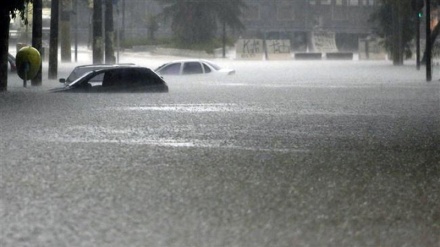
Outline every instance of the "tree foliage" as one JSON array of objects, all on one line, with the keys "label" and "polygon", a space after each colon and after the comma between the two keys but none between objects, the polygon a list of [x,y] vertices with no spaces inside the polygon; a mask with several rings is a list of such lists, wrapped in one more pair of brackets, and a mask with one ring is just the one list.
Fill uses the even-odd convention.
[{"label": "tree foliage", "polygon": [[9,13],[11,18],[16,18],[17,13],[25,22],[27,22],[27,20],[25,16],[25,12],[26,4],[31,3],[34,1],[32,0],[3,0],[2,3],[2,8],[5,8]]},{"label": "tree foliage", "polygon": [[406,57],[411,56],[411,43],[415,35],[415,15],[411,7],[411,1],[389,0],[380,0],[381,4],[379,4],[376,10],[371,16],[370,21],[377,25],[373,33],[382,38],[384,47],[388,51],[394,56],[402,56],[404,54],[398,54],[399,52],[403,52]]},{"label": "tree foliage", "polygon": [[162,13],[163,18],[171,20],[171,27],[175,37],[185,44],[202,43],[212,40],[216,33],[219,24],[224,24],[234,30],[240,30],[245,28],[240,19],[243,10],[246,6],[243,0],[166,0],[156,0],[165,6]]}]

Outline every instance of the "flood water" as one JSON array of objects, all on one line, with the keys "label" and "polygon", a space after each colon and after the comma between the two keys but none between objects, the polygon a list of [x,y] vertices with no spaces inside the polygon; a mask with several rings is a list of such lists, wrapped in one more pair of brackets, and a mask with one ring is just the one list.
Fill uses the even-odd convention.
[{"label": "flood water", "polygon": [[[396,68],[387,61],[244,61],[217,59],[218,64],[236,69],[236,75],[225,77],[203,77],[197,76],[166,78],[171,92],[165,94],[143,93],[84,94],[48,93],[49,88],[60,86],[57,81],[45,81],[40,88],[22,88],[20,80],[12,78],[9,91],[0,95],[1,134],[0,147],[1,194],[0,213],[1,217],[0,246],[440,246],[440,195],[440,85],[436,71],[430,84],[424,80],[424,70],[418,71],[411,64]],[[166,60],[132,54],[121,60],[155,68]],[[69,72],[69,66],[60,74]]]}]

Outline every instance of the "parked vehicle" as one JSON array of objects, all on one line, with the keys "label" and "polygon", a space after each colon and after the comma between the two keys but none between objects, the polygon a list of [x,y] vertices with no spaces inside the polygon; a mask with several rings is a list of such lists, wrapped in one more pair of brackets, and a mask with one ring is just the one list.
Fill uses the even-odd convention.
[{"label": "parked vehicle", "polygon": [[163,64],[154,70],[159,74],[164,76],[167,75],[184,75],[205,74],[230,75],[235,74],[235,70],[227,68],[222,68],[218,65],[210,61],[201,59],[188,59],[184,60],[178,60]]},{"label": "parked vehicle", "polygon": [[[83,65],[75,67],[72,71],[67,78],[61,78],[59,79],[60,83],[69,84],[71,83],[86,73],[95,70],[110,68],[131,66],[135,66],[136,65],[132,63],[129,63],[125,64],[97,64]],[[102,74],[101,77],[97,77],[93,79],[92,83],[101,83],[102,81]]]},{"label": "parked vehicle", "polygon": [[[53,92],[91,92],[89,93],[98,92],[168,92],[168,86],[161,76],[160,76],[150,69],[145,67],[133,66],[118,66],[120,67],[109,68],[90,71],[86,73],[74,81],[64,87],[51,90]],[[100,83],[98,78],[103,78]]]}]

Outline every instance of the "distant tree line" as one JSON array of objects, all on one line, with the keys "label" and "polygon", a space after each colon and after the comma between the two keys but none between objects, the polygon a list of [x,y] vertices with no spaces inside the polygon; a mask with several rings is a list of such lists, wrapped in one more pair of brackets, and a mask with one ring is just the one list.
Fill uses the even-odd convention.
[{"label": "distant tree line", "polygon": [[244,26],[240,19],[246,6],[244,0],[224,0],[220,1],[216,0],[155,0],[164,6],[163,11],[160,16],[166,20],[171,20],[171,28],[176,39],[187,45],[190,44],[198,44],[211,41],[213,39],[220,28],[223,36],[225,33],[226,26],[233,30],[243,30]]}]

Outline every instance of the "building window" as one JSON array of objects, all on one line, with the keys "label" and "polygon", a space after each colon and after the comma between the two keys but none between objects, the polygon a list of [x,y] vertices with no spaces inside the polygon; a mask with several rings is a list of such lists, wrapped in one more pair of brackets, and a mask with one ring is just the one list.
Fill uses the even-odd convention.
[{"label": "building window", "polygon": [[260,6],[255,4],[249,4],[245,10],[244,11],[243,15],[243,19],[248,20],[259,20],[260,18]]},{"label": "building window", "polygon": [[331,4],[331,0],[321,0],[320,4],[321,3],[323,5],[330,5]]},{"label": "building window", "polygon": [[343,1],[341,0],[336,0],[336,4],[337,6],[341,6],[343,3]]},{"label": "building window", "polygon": [[309,0],[309,4],[312,5],[316,5],[316,0]]},{"label": "building window", "polygon": [[348,14],[347,16],[348,11],[347,6],[343,5],[334,5],[332,9],[332,19],[335,20],[340,21],[344,21],[348,19]]},{"label": "building window", "polygon": [[348,0],[348,5],[351,6],[358,6],[359,4],[359,0]]},{"label": "building window", "polygon": [[292,3],[286,2],[282,2],[277,5],[277,19],[280,20],[293,20],[295,19],[294,10]]}]

